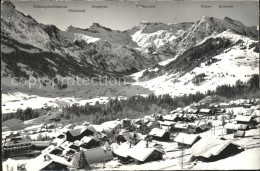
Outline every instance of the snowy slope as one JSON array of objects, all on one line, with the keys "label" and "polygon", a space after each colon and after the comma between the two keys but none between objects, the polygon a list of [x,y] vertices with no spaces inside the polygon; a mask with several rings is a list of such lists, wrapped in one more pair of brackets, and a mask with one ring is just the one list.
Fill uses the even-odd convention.
[{"label": "snowy slope", "polygon": [[[154,73],[159,75],[145,81],[140,81],[133,84],[135,85],[139,85],[149,89],[157,94],[164,94],[168,93],[173,96],[186,94],[191,93],[196,93],[197,91],[204,92],[208,90],[214,90],[218,85],[229,84],[234,85],[237,80],[246,81],[254,74],[259,74],[259,53],[254,52],[252,45],[258,42],[246,36],[239,35],[231,31],[225,31],[215,36],[211,36],[211,38],[216,39],[226,39],[231,41],[233,43],[229,47],[224,50],[224,53],[220,53],[215,55],[211,58],[211,61],[217,61],[210,64],[211,65],[207,65],[207,61],[200,63],[189,72],[174,72],[175,68],[172,71],[171,65],[176,63],[176,62],[179,57],[163,67],[162,69],[154,71]],[[194,85],[194,83],[192,83],[192,79],[196,76],[203,73],[206,75],[205,80],[198,85]],[[134,74],[133,77],[137,80],[142,76],[143,70],[138,74]],[[196,46],[199,46],[207,41],[205,40]],[[185,62],[180,65],[186,65]]]}]

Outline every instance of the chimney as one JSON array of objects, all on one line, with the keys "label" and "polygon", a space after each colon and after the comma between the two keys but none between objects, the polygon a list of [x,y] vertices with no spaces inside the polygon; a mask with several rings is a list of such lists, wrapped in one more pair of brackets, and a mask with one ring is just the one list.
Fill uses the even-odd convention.
[{"label": "chimney", "polygon": [[146,148],[148,148],[148,139],[146,142]]}]

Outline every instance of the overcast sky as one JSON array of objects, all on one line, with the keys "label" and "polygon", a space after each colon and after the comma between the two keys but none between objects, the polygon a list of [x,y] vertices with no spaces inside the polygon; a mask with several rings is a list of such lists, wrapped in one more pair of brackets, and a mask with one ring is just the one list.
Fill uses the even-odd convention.
[{"label": "overcast sky", "polygon": [[[117,30],[125,30],[137,25],[142,21],[170,23],[174,23],[195,21],[204,15],[210,17],[223,18],[227,16],[233,19],[238,20],[248,26],[258,25],[259,20],[258,3],[257,1],[231,2],[145,2],[114,2],[84,2],[80,1],[74,2],[56,2],[45,2],[14,2],[16,9],[20,10],[26,15],[30,15],[38,21],[38,22],[46,24],[53,24],[64,31],[69,25],[81,28],[88,28],[94,22],[106,27]],[[54,9],[50,8],[44,9],[34,8],[33,5],[64,5],[68,8]],[[84,9],[87,11],[74,13],[68,12],[68,9]],[[140,5],[155,5],[155,8],[137,8],[138,3]],[[92,8],[92,5],[107,5],[106,9],[100,9]],[[233,8],[219,8],[219,5],[233,5]],[[201,5],[211,5],[211,8],[201,8]]]}]

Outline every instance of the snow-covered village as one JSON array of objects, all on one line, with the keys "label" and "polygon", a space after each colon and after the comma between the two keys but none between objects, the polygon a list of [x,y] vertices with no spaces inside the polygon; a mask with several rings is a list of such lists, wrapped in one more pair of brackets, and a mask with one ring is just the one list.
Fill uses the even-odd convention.
[{"label": "snow-covered village", "polygon": [[[2,171],[112,170],[260,170],[260,109],[259,66],[259,6],[257,1],[239,2],[199,2],[176,2],[164,1],[160,2],[126,1],[97,2],[91,1],[6,1],[1,2],[1,88],[2,142]],[[154,10],[161,14],[155,15]]]}]

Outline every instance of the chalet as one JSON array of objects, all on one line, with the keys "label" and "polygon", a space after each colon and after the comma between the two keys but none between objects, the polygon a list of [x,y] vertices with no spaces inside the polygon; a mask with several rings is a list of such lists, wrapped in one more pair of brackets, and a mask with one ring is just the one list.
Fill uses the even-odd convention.
[{"label": "chalet", "polygon": [[253,120],[252,115],[250,116],[237,115],[235,119],[235,122],[236,120],[238,124],[248,124],[252,123],[252,118]]},{"label": "chalet", "polygon": [[193,145],[191,149],[193,158],[195,160],[200,160],[208,162],[213,161],[219,160],[225,158],[229,156],[237,153],[241,151],[242,150],[241,147],[235,144],[230,141],[224,140],[222,140],[218,137],[212,136],[209,137],[205,137],[201,138],[198,142]]},{"label": "chalet", "polygon": [[102,127],[106,127],[111,129],[115,131],[121,128],[121,122],[116,120],[112,121],[108,121],[101,124]]},{"label": "chalet", "polygon": [[99,138],[95,137],[88,137],[86,136],[82,138],[79,144],[79,147],[81,147],[85,149],[89,149],[99,147],[101,144],[101,142]]},{"label": "chalet", "polygon": [[195,134],[188,134],[180,132],[175,138],[174,141],[177,142],[179,147],[185,147],[189,148],[198,141],[200,140],[200,136]]},{"label": "chalet", "polygon": [[169,121],[174,122],[180,121],[180,119],[179,115],[175,114],[169,114],[171,115],[167,115],[163,116],[163,120],[165,121]]},{"label": "chalet", "polygon": [[201,124],[195,128],[195,132],[197,133],[201,133],[206,131],[212,128],[212,126],[206,123],[202,124]]},{"label": "chalet", "polygon": [[239,124],[231,123],[227,123],[227,125],[226,123],[224,127],[226,130],[227,134],[234,133],[238,131],[239,130],[240,130],[244,131],[248,129],[248,125],[246,124]]},{"label": "chalet", "polygon": [[212,109],[200,109],[199,112],[199,114],[208,115],[213,115],[214,114],[214,110]]},{"label": "chalet", "polygon": [[173,127],[176,123],[177,122],[165,121],[159,121],[160,126],[164,126]]},{"label": "chalet", "polygon": [[85,136],[93,136],[96,132],[97,134],[97,132],[93,126],[88,126],[88,127],[80,129],[70,130],[66,132],[66,140],[72,142],[73,142],[77,140],[79,140]]},{"label": "chalet", "polygon": [[118,144],[120,144],[127,141],[130,142],[131,142],[133,137],[131,133],[129,132],[120,132],[115,138],[115,139]]},{"label": "chalet", "polygon": [[162,160],[164,152],[156,148],[152,147],[132,147],[128,152],[128,156],[133,159],[134,159],[135,163],[140,164],[146,163],[146,162]]},{"label": "chalet", "polygon": [[190,122],[195,120],[196,118],[197,117],[193,114],[182,114],[181,116],[180,114],[180,119],[181,121]]},{"label": "chalet", "polygon": [[166,130],[157,128],[153,128],[150,132],[149,134],[154,140],[165,141],[169,141],[170,139],[170,133],[167,131]]},{"label": "chalet", "polygon": [[190,114],[198,114],[199,110],[197,109],[191,109],[191,108],[187,110],[187,113]]},{"label": "chalet", "polygon": [[2,147],[3,147],[4,157],[21,156],[28,154],[33,151],[31,149],[32,145],[31,141],[23,137],[13,137],[8,141],[4,143]]},{"label": "chalet", "polygon": [[117,156],[119,162],[122,163],[128,163],[132,161],[133,161],[128,154],[129,154],[129,150],[134,147],[133,146],[132,144],[128,142],[123,142],[125,143],[120,144],[117,148],[113,150],[113,152],[115,155],[116,156]]},{"label": "chalet", "polygon": [[[89,150],[83,150],[85,156],[89,164],[92,164],[102,162],[108,161],[113,159],[112,152],[112,150],[108,148],[100,147],[96,147],[98,148],[87,149]],[[72,166],[75,168],[77,168],[79,160],[80,154],[80,152],[76,152],[72,159]]]},{"label": "chalet", "polygon": [[188,123],[186,122],[184,122],[180,121],[176,123],[174,127],[174,130],[177,131],[183,132],[188,131],[189,128],[190,130],[190,127]]},{"label": "chalet", "polygon": [[41,170],[69,170],[70,167],[72,167],[71,163],[68,162],[65,158],[61,157],[51,154],[41,154],[41,155],[37,157],[34,159],[28,161],[26,165],[26,170],[40,171]]}]

